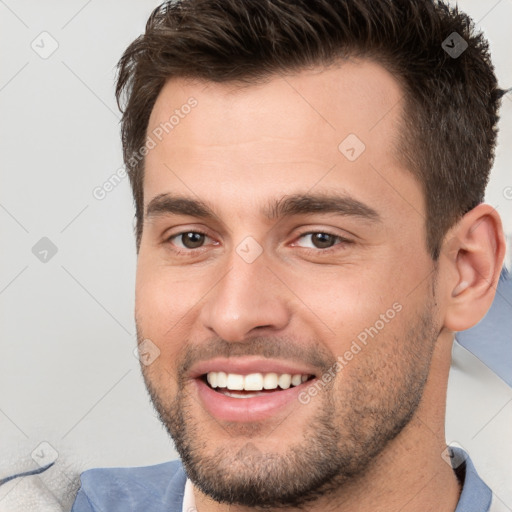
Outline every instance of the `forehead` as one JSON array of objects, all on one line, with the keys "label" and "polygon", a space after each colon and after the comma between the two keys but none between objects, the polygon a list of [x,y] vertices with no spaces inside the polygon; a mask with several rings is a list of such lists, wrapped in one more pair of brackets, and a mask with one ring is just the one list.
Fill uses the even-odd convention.
[{"label": "forehead", "polygon": [[[403,92],[397,80],[379,64],[364,60],[349,60],[328,68],[316,68],[285,75],[274,75],[255,85],[245,85],[196,81],[179,78],[168,80],[157,98],[148,125],[148,134],[169,121],[171,115],[182,107],[193,97],[198,103],[192,112],[197,120],[192,134],[183,128],[184,118],[172,129],[171,134],[175,144],[185,139],[190,142],[229,144],[250,140],[257,136],[278,136],[316,142],[314,134],[326,136],[326,143],[334,142],[345,133],[355,133],[362,136],[379,126],[380,132],[396,126],[402,104]],[[230,130],[232,123],[236,123],[236,130]],[[195,140],[190,135],[196,135]]]},{"label": "forehead", "polygon": [[[188,195],[200,195],[210,202],[227,201],[242,189],[250,191],[252,200],[266,200],[268,195],[281,196],[285,190],[292,192],[308,189],[321,179],[323,188],[338,187],[355,196],[354,191],[366,189],[366,194],[397,202],[396,193],[416,196],[417,201],[422,202],[419,185],[409,172],[402,168],[394,150],[399,136],[403,102],[403,92],[398,81],[380,65],[374,62],[350,60],[328,68],[317,68],[286,75],[277,75],[259,84],[242,86],[238,84],[172,79],[166,83],[157,99],[149,121],[147,135],[155,139],[155,146],[146,156],[144,188],[145,204],[159,194],[178,191]],[[387,195],[382,193],[385,180],[391,183]]]}]

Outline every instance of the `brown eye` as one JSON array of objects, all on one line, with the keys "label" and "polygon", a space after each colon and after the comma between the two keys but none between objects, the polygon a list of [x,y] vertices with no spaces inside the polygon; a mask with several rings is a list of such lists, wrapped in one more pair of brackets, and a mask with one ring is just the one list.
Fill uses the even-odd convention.
[{"label": "brown eye", "polygon": [[302,247],[317,249],[326,249],[332,247],[340,237],[328,233],[320,232],[309,232],[311,233],[306,233],[301,236],[300,239],[303,239],[303,243]]},{"label": "brown eye", "polygon": [[202,246],[205,239],[205,235],[201,233],[193,232],[189,232],[181,234],[181,241],[184,247],[191,249],[194,249]]},{"label": "brown eye", "polygon": [[327,233],[311,233],[312,237],[311,240],[314,246],[319,249],[332,247],[338,237],[332,235]]},{"label": "brown eye", "polygon": [[175,246],[179,249],[196,249],[201,247],[204,245],[205,241],[209,237],[203,233],[190,231],[192,232],[183,232],[169,237],[168,242]]},{"label": "brown eye", "polygon": [[310,250],[316,250],[317,253],[327,253],[332,247],[332,250],[341,249],[352,243],[352,241],[341,236],[325,232],[307,232],[299,236],[296,243],[294,245]]}]

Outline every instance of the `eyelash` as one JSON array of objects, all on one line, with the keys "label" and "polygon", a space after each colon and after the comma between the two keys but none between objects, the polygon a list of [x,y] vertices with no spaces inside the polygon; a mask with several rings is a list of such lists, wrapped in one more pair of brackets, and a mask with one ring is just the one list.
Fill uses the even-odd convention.
[{"label": "eyelash", "polygon": [[[351,240],[327,231],[308,231],[298,235],[297,241],[307,235],[322,234],[330,236],[336,239],[339,243],[327,248],[322,249],[318,248],[314,249],[314,248],[301,247],[302,250],[311,253],[320,254],[318,253],[329,254],[337,250],[341,250],[339,246],[344,244],[348,245],[354,242]],[[194,229],[196,230],[184,231],[172,235],[166,238],[165,242],[173,245],[171,241],[173,239],[188,233],[200,234],[211,239],[207,233],[199,229]],[[179,255],[195,256],[205,248],[201,247],[194,249],[181,249],[173,246],[173,250]]]}]

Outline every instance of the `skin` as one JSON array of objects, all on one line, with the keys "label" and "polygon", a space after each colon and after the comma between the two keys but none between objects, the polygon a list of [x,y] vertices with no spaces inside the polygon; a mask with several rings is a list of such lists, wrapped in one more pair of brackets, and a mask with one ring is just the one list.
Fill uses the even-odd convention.
[{"label": "skin", "polygon": [[[298,447],[306,448],[318,431],[317,419],[329,416],[337,430],[338,448],[361,449],[352,476],[341,475],[306,505],[308,510],[374,510],[377,502],[380,510],[454,511],[461,491],[454,473],[440,456],[445,448],[444,425],[445,401],[453,331],[472,327],[489,309],[504,255],[504,242],[499,216],[489,205],[478,205],[447,233],[437,265],[430,259],[425,240],[425,202],[420,184],[400,162],[393,149],[399,133],[403,91],[397,81],[377,63],[353,60],[328,69],[321,68],[269,79],[265,84],[244,86],[175,79],[169,80],[159,95],[148,126],[148,134],[193,96],[199,104],[146,156],[144,199],[146,208],[156,196],[168,193],[208,203],[217,216],[213,219],[170,213],[145,217],[137,267],[136,316],[139,339],[151,339],[161,354],[151,365],[143,367],[144,377],[159,411],[169,423],[178,410],[184,411],[187,428],[192,429],[197,457],[212,461],[221,452],[217,470],[226,478],[247,477],[261,468],[272,476],[267,460],[284,459]],[[348,350],[358,334],[374,324],[396,302],[403,308],[337,375],[333,382],[306,405],[298,403],[263,421],[221,422],[206,411],[191,380],[183,370],[187,355],[205,352],[211,346],[240,355],[259,355],[257,342],[289,357],[301,358],[317,375]],[[298,193],[335,193],[352,197],[377,212],[379,220],[321,212],[269,219],[261,213],[270,202]],[[364,447],[364,442],[381,422],[387,426],[399,417],[404,419],[395,438],[378,440],[377,448]],[[366,150],[352,163],[337,148],[351,132],[364,142]],[[225,511],[228,505],[215,501],[195,484],[194,493],[198,512]],[[248,235],[257,241],[263,253],[249,264],[235,250]],[[183,247],[178,233],[198,231],[207,233],[203,246],[193,250]],[[315,247],[309,232],[330,233],[348,240],[334,239],[331,251]],[[350,444],[349,425],[360,429],[355,444]],[[251,510],[247,506],[231,504],[230,511]],[[391,419],[383,417],[393,407],[397,408]],[[374,405],[376,420],[367,412]]]}]

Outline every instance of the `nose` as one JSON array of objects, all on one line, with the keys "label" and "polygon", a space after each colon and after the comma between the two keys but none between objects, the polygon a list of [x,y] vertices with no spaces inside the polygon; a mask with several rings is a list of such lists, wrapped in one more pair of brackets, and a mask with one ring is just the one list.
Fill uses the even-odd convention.
[{"label": "nose", "polygon": [[241,342],[252,334],[266,330],[274,332],[283,329],[290,322],[289,298],[285,287],[267,267],[266,259],[263,255],[251,263],[247,262],[234,251],[225,274],[218,282],[206,297],[200,315],[200,320],[205,327],[226,341]]}]

